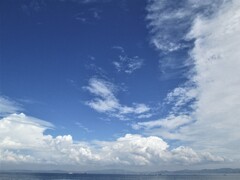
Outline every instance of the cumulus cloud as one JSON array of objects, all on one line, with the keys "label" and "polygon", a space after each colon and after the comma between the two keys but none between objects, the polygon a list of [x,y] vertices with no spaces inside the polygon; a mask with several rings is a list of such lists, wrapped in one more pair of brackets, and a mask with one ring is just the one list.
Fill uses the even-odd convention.
[{"label": "cumulus cloud", "polygon": [[[151,1],[148,7],[150,24],[153,35],[152,42],[158,49],[167,53],[179,50],[189,45],[187,41],[190,39],[194,40],[194,46],[190,53],[194,68],[188,83],[178,87],[168,94],[165,103],[173,106],[169,115],[164,118],[147,122],[136,123],[133,127],[139,130],[143,129],[152,135],[144,136],[136,134],[127,134],[112,141],[102,141],[84,142],[74,141],[71,135],[60,135],[55,137],[45,134],[48,128],[53,128],[53,125],[45,121],[34,118],[21,113],[15,103],[5,98],[0,99],[0,111],[1,115],[0,126],[0,162],[51,164],[69,164],[86,166],[90,165],[131,168],[135,166],[151,167],[160,168],[169,164],[174,165],[198,164],[217,163],[225,161],[222,155],[229,157],[239,158],[239,144],[240,136],[239,131],[240,103],[239,53],[240,41],[240,4],[238,0],[225,2],[221,6],[222,1],[196,1],[178,1],[180,9],[174,10],[172,1]],[[123,106],[116,97],[117,88],[112,83],[96,78],[91,78],[86,89],[95,96],[93,100],[86,103],[91,107],[100,112],[123,117],[127,114],[134,114],[138,116],[143,116],[149,113],[148,106],[141,104],[133,104],[133,106]],[[181,30],[173,29],[169,32],[181,32],[176,35],[174,40],[170,34],[165,35],[169,26],[165,29],[161,30],[168,20],[181,23],[176,27]],[[187,146],[172,147],[160,137],[167,139],[177,139]],[[186,23],[186,17],[191,18]]]},{"label": "cumulus cloud", "polygon": [[21,113],[22,114],[12,114],[0,120],[0,161],[3,163],[21,164],[21,168],[26,164],[46,164],[64,166],[71,165],[88,168],[93,165],[95,167],[113,167],[130,168],[143,166],[144,167],[159,167],[168,164],[177,164],[174,162],[185,164],[196,164],[208,162],[221,162],[226,160],[221,157],[215,156],[209,153],[196,152],[190,148],[186,147],[181,147],[170,149],[168,144],[161,138],[154,136],[145,137],[137,134],[128,134],[113,141],[98,141],[86,142],[74,141],[71,135],[61,135],[54,137],[44,133],[47,128],[52,128],[52,124],[45,121],[34,118]]},{"label": "cumulus cloud", "polygon": [[[39,144],[44,138],[42,134],[48,128],[50,128],[54,126],[49,123],[32,117],[29,117],[22,113],[18,114],[14,113],[16,114],[11,114],[1,119],[0,123],[1,135],[1,141],[0,146],[6,148],[16,149],[20,149],[29,148],[24,146],[28,144],[32,147],[30,148],[36,149],[42,145],[41,143]],[[29,136],[25,138],[24,134]],[[17,131],[12,131],[15,130]]]},{"label": "cumulus cloud", "polygon": [[110,116],[117,117],[121,119],[128,119],[128,116],[135,115],[136,115],[137,118],[139,115],[143,115],[147,113],[149,114],[151,109],[147,105],[140,103],[133,103],[132,106],[128,106],[120,104],[119,100],[117,99],[115,93],[116,95],[117,87],[113,84],[111,83],[102,79],[94,78],[90,78],[88,86],[84,87],[84,89],[88,90],[91,94],[95,96],[92,100],[86,102],[86,104],[95,110],[99,112],[108,114]]},{"label": "cumulus cloud", "polygon": [[118,46],[115,46],[112,48],[120,51],[120,55],[118,56],[118,60],[113,62],[114,67],[115,67],[118,72],[123,72],[129,74],[131,74],[138,69],[140,69],[143,65],[144,60],[142,59],[138,56],[129,57],[126,53],[124,49],[122,47]]},{"label": "cumulus cloud", "polygon": [[[240,55],[239,49],[240,43],[240,4],[238,0],[230,1],[210,1],[194,1],[188,0],[180,3],[177,7],[172,4],[168,1],[152,1],[148,7],[149,13],[148,19],[151,21],[150,26],[153,34],[152,39],[152,43],[161,51],[166,51],[169,53],[182,47],[182,41],[194,40],[193,48],[189,52],[189,57],[191,58],[193,67],[190,71],[188,77],[188,82],[178,87],[168,94],[166,100],[166,104],[172,104],[172,108],[169,116],[159,121],[144,122],[135,125],[135,128],[145,128],[149,133],[149,128],[154,129],[150,132],[154,134],[159,132],[163,126],[163,122],[174,114],[175,118],[180,118],[184,115],[188,119],[192,119],[192,123],[190,123],[185,126],[180,126],[174,134],[169,131],[161,132],[161,135],[167,137],[175,139],[180,139],[183,143],[187,143],[195,149],[200,149],[238,159],[239,155],[238,151],[240,147],[238,142],[240,139],[239,129],[240,125],[238,119],[240,111],[240,77],[239,68],[240,63],[239,59]],[[168,26],[169,32],[163,31],[162,23],[171,22],[180,22],[179,26]],[[176,32],[176,36],[171,34],[171,31]],[[175,28],[185,28],[185,30],[178,30]]]},{"label": "cumulus cloud", "polygon": [[54,138],[50,135],[45,135],[44,133],[46,129],[53,128],[52,124],[48,122],[31,117],[27,116],[22,113],[18,114],[12,114],[1,119],[0,122],[0,140],[1,162],[5,162],[24,163],[42,163],[59,164],[64,161],[66,164],[70,163],[70,164],[78,162],[78,158],[82,158],[82,162],[87,156],[87,160],[93,158],[89,149],[86,145],[79,143],[75,145],[73,142],[71,135],[58,136]]}]

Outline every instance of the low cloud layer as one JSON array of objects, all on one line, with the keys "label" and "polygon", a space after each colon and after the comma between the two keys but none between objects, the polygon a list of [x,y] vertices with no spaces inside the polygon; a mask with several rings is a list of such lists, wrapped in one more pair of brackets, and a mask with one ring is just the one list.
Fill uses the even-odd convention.
[{"label": "low cloud layer", "polygon": [[196,152],[192,149],[188,147],[184,147],[170,148],[168,144],[161,138],[154,136],[145,137],[137,134],[127,134],[112,141],[100,141],[84,142],[74,141],[71,135],[60,135],[55,137],[45,134],[45,130],[49,128],[53,128],[53,125],[47,122],[19,113],[21,114],[12,114],[0,120],[0,160],[2,163],[13,164],[21,164],[21,168],[28,164],[42,165],[40,164],[61,166],[72,165],[78,167],[90,168],[92,166],[98,168],[103,167],[131,168],[131,169],[140,167],[153,168],[157,169],[165,165],[174,164],[181,164],[185,165],[207,163],[222,162],[226,159],[204,152]]}]

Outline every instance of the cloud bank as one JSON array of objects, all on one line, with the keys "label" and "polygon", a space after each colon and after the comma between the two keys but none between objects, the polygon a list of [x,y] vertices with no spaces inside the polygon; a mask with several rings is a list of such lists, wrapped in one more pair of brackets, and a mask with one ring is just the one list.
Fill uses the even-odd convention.
[{"label": "cloud bank", "polygon": [[[240,158],[238,152],[240,148],[239,144],[240,136],[239,130],[240,104],[240,74],[239,67],[240,63],[239,59],[240,55],[239,49],[240,45],[240,2],[236,0],[234,1],[179,1],[179,4],[175,6],[169,1],[151,1],[148,7],[150,26],[152,29],[152,37],[151,41],[160,52],[170,53],[180,49],[194,41],[193,47],[189,52],[189,57],[191,60],[193,68],[188,73],[188,81],[175,89],[169,93],[166,99],[166,104],[171,104],[172,108],[167,117],[147,122],[140,122],[133,125],[134,128],[145,130],[145,133],[155,135],[168,139],[177,139],[195,149],[200,149],[238,159]],[[172,22],[178,22],[177,26],[172,24]],[[178,33],[173,35],[172,31]]]},{"label": "cloud bank", "polygon": [[225,161],[224,158],[204,152],[196,152],[192,149],[188,147],[184,147],[170,148],[168,144],[161,138],[154,136],[145,137],[137,134],[127,134],[112,141],[96,141],[88,142],[74,141],[71,135],[61,135],[54,137],[43,133],[49,128],[53,128],[53,125],[45,121],[30,117],[22,113],[18,114],[15,113],[5,117],[0,120],[0,158],[1,164],[8,164],[19,165],[22,169],[26,164],[39,165],[45,164],[46,165],[65,166],[69,165],[77,167],[92,168],[129,168],[133,169],[141,167],[158,169],[167,165],[180,164],[188,165],[195,164],[221,162]]}]

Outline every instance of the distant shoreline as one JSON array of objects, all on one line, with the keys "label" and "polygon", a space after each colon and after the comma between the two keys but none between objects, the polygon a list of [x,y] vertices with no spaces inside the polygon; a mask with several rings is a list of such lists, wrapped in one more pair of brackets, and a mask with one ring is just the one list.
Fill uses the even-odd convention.
[{"label": "distant shoreline", "polygon": [[86,171],[83,172],[79,171],[74,171],[54,170],[0,170],[0,173],[23,173],[28,174],[32,173],[39,174],[45,173],[46,174],[67,174],[72,175],[70,174],[77,175],[75,174],[82,175],[151,175],[155,176],[164,175],[212,175],[227,174],[225,175],[234,174],[240,174],[240,168],[236,169],[228,168],[223,168],[219,169],[212,169],[192,170],[188,170],[170,171],[166,171],[146,172],[136,172],[121,170],[114,169],[114,170],[106,170]]}]

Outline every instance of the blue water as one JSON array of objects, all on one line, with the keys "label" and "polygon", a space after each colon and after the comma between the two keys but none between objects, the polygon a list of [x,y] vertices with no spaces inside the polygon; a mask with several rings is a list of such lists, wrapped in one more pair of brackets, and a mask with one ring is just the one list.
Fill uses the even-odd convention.
[{"label": "blue water", "polygon": [[162,175],[158,176],[140,175],[111,175],[81,174],[65,174],[45,173],[1,173],[0,176],[0,180],[70,180],[74,179],[85,180],[240,180],[240,175],[238,174],[218,175]]}]

